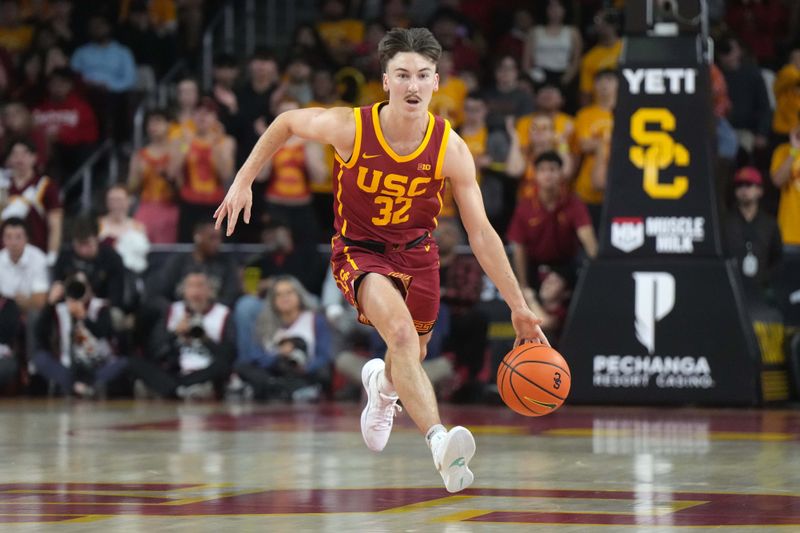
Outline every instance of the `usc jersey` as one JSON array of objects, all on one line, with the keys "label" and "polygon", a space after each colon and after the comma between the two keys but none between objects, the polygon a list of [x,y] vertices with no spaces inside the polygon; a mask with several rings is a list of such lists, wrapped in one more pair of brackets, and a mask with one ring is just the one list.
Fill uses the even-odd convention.
[{"label": "usc jersey", "polygon": [[335,228],[338,233],[353,240],[369,240],[390,243],[407,243],[417,238],[425,232],[432,232],[436,225],[436,218],[441,211],[445,180],[441,173],[449,134],[451,128],[448,121],[428,113],[428,126],[423,140],[414,152],[400,156],[392,150],[382,133],[379,120],[379,111],[385,102],[353,109],[356,131],[352,156],[347,162],[335,153],[333,189],[334,197]]}]

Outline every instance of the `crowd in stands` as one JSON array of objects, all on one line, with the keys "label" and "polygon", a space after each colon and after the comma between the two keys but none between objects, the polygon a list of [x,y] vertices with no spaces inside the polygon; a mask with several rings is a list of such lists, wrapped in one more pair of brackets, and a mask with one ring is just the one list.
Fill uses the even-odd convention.
[{"label": "crowd in stands", "polygon": [[[337,289],[322,249],[332,236],[332,148],[291,137],[255,181],[253,218],[228,242],[259,244],[264,252],[252,257],[222,251],[225,240],[211,219],[236,171],[276,115],[296,108],[367,105],[385,99],[375,47],[388,27],[420,25],[430,28],[444,48],[431,110],[450,120],[473,154],[489,218],[509,246],[511,261],[528,301],[556,345],[581,265],[596,256],[617,94],[624,0],[560,0],[488,2],[476,0],[319,0],[319,19],[296,25],[284,50],[257,49],[247,58],[222,53],[213,59],[212,86],[204,92],[197,71],[174,82],[171,108],[147,110],[144,144],[132,147],[132,114],[135,104],[180,57],[195,57],[205,20],[222,2],[195,0],[0,0],[0,219],[0,390],[6,393],[33,392],[88,397],[131,394],[169,398],[248,396],[263,400],[306,401],[327,397],[358,398],[362,362],[382,352],[380,337],[360,323]],[[782,0],[710,0],[716,54],[711,76],[718,145],[717,181],[727,254],[736,259],[751,296],[769,299],[785,245],[800,246],[800,39],[800,3]],[[464,236],[453,197],[445,192],[436,238],[441,254],[441,311],[425,366],[440,395],[459,401],[484,401],[493,370],[488,368],[489,318],[481,303],[493,294],[475,258],[463,252]],[[123,179],[106,190],[93,211],[78,214],[60,188],[102,140],[131,147]]]}]

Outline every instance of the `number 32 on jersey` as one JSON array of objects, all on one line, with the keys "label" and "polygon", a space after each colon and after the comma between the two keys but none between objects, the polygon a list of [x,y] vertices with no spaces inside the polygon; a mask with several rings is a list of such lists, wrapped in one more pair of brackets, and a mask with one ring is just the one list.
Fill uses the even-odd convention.
[{"label": "number 32 on jersey", "polygon": [[423,195],[427,189],[427,184],[431,182],[431,177],[418,177],[411,179],[407,176],[392,173],[384,175],[383,171],[366,168],[360,166],[357,181],[358,187],[365,192],[372,194],[379,193],[374,198],[374,203],[381,207],[378,216],[372,217],[371,222],[377,226],[385,226],[391,224],[401,224],[409,220],[408,212],[411,207],[414,197]]},{"label": "number 32 on jersey", "polygon": [[[689,183],[687,176],[676,176],[669,182],[662,181],[659,173],[674,164],[679,167],[688,167],[690,160],[690,154],[684,145],[677,143],[669,133],[675,131],[676,121],[674,114],[667,108],[641,108],[631,115],[631,137],[637,145],[630,147],[629,154],[630,161],[638,168],[643,170],[643,188],[648,195],[655,199],[668,199],[675,200],[684,196],[688,190]],[[655,125],[661,130],[647,129]]]}]

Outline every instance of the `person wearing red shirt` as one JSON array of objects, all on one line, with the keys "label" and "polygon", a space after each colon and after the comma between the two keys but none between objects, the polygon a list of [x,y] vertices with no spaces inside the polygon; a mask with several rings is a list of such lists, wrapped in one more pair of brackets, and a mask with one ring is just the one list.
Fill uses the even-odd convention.
[{"label": "person wearing red shirt", "polygon": [[232,234],[241,212],[249,223],[252,206],[252,183],[265,164],[292,135],[332,145],[336,151],[334,190],[335,235],[332,241],[331,265],[341,291],[365,323],[373,325],[387,344],[385,361],[376,357],[364,365],[361,378],[369,397],[361,418],[362,436],[369,449],[380,452],[388,443],[399,399],[425,437],[435,464],[449,493],[469,488],[475,478],[468,465],[475,452],[475,441],[468,429],[457,425],[448,431],[441,422],[433,388],[422,367],[439,305],[439,256],[431,234],[442,204],[441,191],[448,177],[475,255],[508,304],[518,344],[528,340],[549,344],[539,325],[541,320],[529,309],[509,263],[502,242],[488,220],[475,174],[475,163],[463,139],[451,129],[449,122],[428,112],[433,91],[438,90],[436,67],[443,48],[426,28],[396,29],[389,30],[378,46],[382,69],[382,86],[390,101],[357,108],[308,108],[288,111],[278,116],[260,138],[216,212],[217,228],[228,218],[227,234]]},{"label": "person wearing red shirt", "polygon": [[576,259],[580,243],[589,257],[596,257],[597,243],[588,210],[576,195],[567,191],[563,175],[561,158],[555,151],[541,153],[535,160],[536,191],[531,197],[519,199],[506,236],[513,247],[513,262],[517,276],[524,290],[530,290],[529,280],[535,279],[529,274],[543,264],[560,266],[570,264]]},{"label": "person wearing red shirt", "polygon": [[53,145],[55,162],[53,166],[62,169],[65,177],[78,168],[91,151],[92,146],[98,141],[98,125],[95,115],[87,101],[74,90],[74,73],[67,66],[53,71],[48,80],[48,95],[42,103],[34,108],[32,113],[34,126],[43,130]]}]

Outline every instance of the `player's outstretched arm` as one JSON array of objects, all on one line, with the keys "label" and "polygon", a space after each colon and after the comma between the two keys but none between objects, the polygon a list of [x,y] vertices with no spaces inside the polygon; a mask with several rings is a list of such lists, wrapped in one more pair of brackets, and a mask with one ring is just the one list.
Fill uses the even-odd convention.
[{"label": "player's outstretched arm", "polygon": [[453,189],[453,194],[473,252],[483,269],[497,287],[512,313],[512,321],[516,334],[515,345],[528,341],[535,341],[550,345],[540,327],[541,320],[531,311],[526,302],[517,280],[514,275],[501,239],[490,223],[486,215],[481,193],[476,180],[475,164],[472,156],[463,140],[453,132],[449,138],[442,173],[449,178]]},{"label": "player's outstretched arm", "polygon": [[224,220],[228,219],[226,235],[231,235],[235,228],[240,212],[244,212],[244,222],[249,224],[252,205],[252,183],[275,152],[293,135],[325,144],[331,144],[345,158],[349,157],[355,137],[355,121],[352,108],[337,107],[329,109],[321,108],[310,108],[286,111],[278,116],[261,136],[237,174],[223,201],[215,212],[216,227],[220,228]]}]

